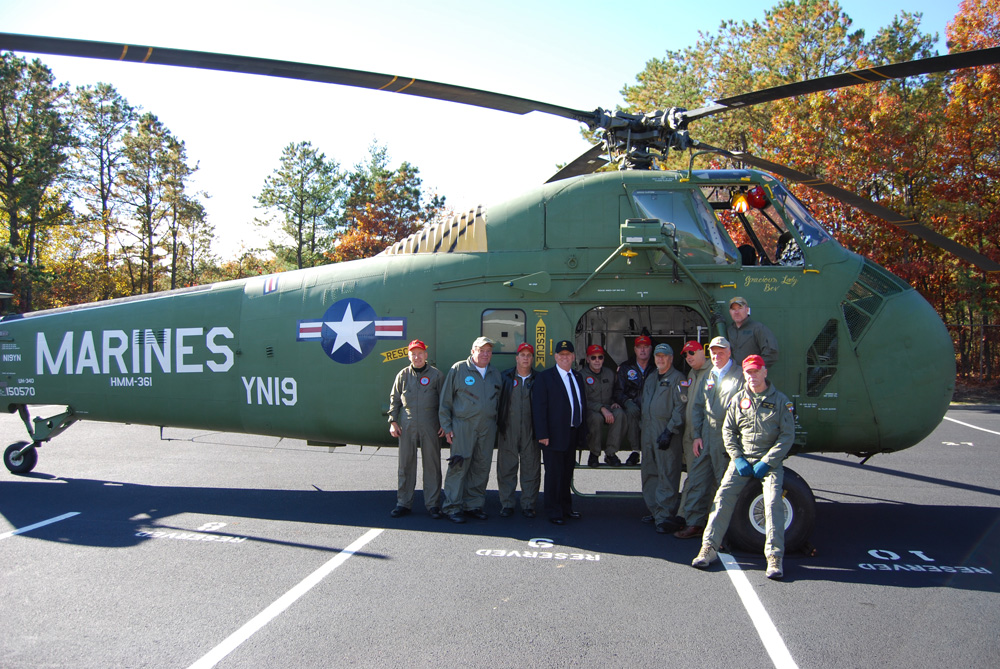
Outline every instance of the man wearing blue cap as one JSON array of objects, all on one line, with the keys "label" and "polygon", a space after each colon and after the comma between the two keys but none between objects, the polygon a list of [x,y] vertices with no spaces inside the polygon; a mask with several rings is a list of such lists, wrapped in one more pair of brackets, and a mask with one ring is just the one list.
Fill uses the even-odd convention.
[{"label": "man wearing blue cap", "polygon": [[641,399],[641,435],[642,453],[641,474],[642,494],[657,532],[663,534],[676,532],[684,527],[683,519],[677,516],[680,499],[680,483],[682,452],[682,435],[684,408],[681,385],[685,379],[684,375],[673,367],[673,350],[668,344],[662,343],[654,348],[655,373],[649,375],[643,384]]}]

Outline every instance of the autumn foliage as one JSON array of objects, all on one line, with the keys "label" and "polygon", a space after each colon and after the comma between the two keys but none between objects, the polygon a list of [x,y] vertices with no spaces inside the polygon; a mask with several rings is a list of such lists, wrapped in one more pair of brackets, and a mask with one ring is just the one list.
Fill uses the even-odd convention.
[{"label": "autumn foliage", "polygon": [[[989,66],[845,88],[789,99],[730,113],[696,126],[695,134],[711,144],[745,151],[794,168],[866,196],[1000,262],[1000,67]],[[698,46],[651,61],[624,93],[633,110],[672,106],[698,107],[705,98],[714,99],[818,76],[934,56],[937,37],[919,31],[920,15],[904,12],[870,39],[853,28],[837,2],[822,0],[787,0],[773,7],[760,22],[724,22],[715,35],[702,34]],[[875,260],[909,282],[932,303],[954,334],[960,374],[983,380],[995,379],[1000,371],[1000,280],[880,220],[802,186],[792,188],[843,245]],[[957,52],[1000,45],[1000,0],[964,0],[947,33],[950,52]],[[675,157],[673,167],[686,166],[687,156]]]}]

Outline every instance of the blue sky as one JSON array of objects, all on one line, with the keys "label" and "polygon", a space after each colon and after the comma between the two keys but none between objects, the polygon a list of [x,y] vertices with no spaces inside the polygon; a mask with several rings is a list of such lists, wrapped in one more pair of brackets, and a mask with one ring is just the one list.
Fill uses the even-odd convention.
[{"label": "blue sky", "polygon": [[[778,2],[745,1],[612,3],[606,0],[480,2],[476,0],[380,0],[376,2],[295,0],[277,2],[213,0],[159,2],[104,0],[0,0],[0,31],[194,49],[301,61],[415,77],[501,92],[581,109],[612,108],[621,101],[620,88],[633,81],[649,59],[696,43],[699,31],[714,33],[723,19],[753,20]],[[287,143],[308,140],[346,168],[364,160],[373,140],[387,146],[394,164],[406,160],[420,168],[425,187],[439,191],[457,211],[498,201],[542,183],[562,163],[588,149],[575,122],[536,114],[520,116],[404,96],[259,77],[44,56],[57,78],[75,85],[111,82],[130,102],[156,114],[187,147],[189,157],[200,164],[195,185],[212,195],[205,205],[221,239],[216,251],[228,258],[242,245],[257,246],[261,232],[250,223],[259,214],[252,203]],[[923,12],[923,30],[938,33],[943,54],[946,23],[957,13],[958,1],[841,0],[844,11],[870,36],[902,10]]]}]

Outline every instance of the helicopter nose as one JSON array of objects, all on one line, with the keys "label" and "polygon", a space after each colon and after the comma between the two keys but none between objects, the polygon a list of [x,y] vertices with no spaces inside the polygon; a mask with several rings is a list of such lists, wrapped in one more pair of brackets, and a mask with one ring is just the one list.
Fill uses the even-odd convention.
[{"label": "helicopter nose", "polygon": [[953,342],[944,324],[932,307],[916,290],[910,289],[887,298],[883,307],[859,343],[857,353],[878,427],[880,450],[893,451],[917,444],[937,427],[948,409],[954,391],[956,369]]}]

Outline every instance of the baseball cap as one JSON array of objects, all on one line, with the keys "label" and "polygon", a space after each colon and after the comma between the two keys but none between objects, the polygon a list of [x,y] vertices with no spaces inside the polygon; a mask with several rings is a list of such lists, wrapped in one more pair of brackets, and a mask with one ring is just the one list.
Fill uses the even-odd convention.
[{"label": "baseball cap", "polygon": [[605,351],[600,345],[595,345],[588,346],[586,353],[588,356],[595,355],[604,355]]},{"label": "baseball cap", "polygon": [[672,348],[666,343],[661,343],[656,346],[654,350],[654,354],[663,354],[672,356],[673,352]]},{"label": "baseball cap", "polygon": [[744,298],[740,296],[732,297],[729,302],[729,306],[731,307],[735,304],[739,304],[743,306],[748,306],[748,302]]},{"label": "baseball cap", "polygon": [[494,342],[490,338],[483,336],[479,336],[473,343],[473,348],[480,348],[485,345],[494,346]]},{"label": "baseball cap", "polygon": [[691,340],[691,341],[686,342],[684,346],[681,350],[682,354],[683,353],[698,351],[703,349],[702,344],[696,341]]},{"label": "baseball cap", "polygon": [[567,351],[572,353],[575,352],[574,346],[570,341],[566,340],[561,340],[555,344],[553,351],[554,353],[558,353]]},{"label": "baseball cap", "polygon": [[636,338],[634,342],[634,346],[647,345],[651,346],[652,344],[651,337],[643,335]]},{"label": "baseball cap", "polygon": [[532,354],[534,354],[534,347],[530,344],[526,342],[522,342],[517,348],[517,354],[524,350],[528,350]]},{"label": "baseball cap", "polygon": [[427,348],[426,344],[422,340],[415,339],[410,342],[408,346],[408,350],[421,349],[426,350]]},{"label": "baseball cap", "polygon": [[731,348],[731,344],[726,338],[721,336],[717,336],[710,341],[709,348]]},{"label": "baseball cap", "polygon": [[741,365],[744,371],[751,369],[765,369],[766,365],[762,357],[758,355],[751,355],[746,357]]}]

